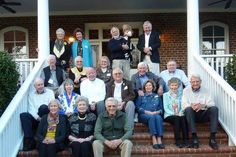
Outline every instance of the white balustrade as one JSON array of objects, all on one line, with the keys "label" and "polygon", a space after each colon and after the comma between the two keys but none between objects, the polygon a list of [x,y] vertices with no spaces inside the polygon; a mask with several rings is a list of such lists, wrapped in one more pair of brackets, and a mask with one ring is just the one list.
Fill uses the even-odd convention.
[{"label": "white balustrade", "polygon": [[228,55],[201,55],[201,56],[216,72],[221,76],[222,76],[223,79],[224,77],[224,73],[225,67],[232,57],[234,55],[230,54],[226,54]]},{"label": "white balustrade", "polygon": [[35,65],[38,61],[38,59],[15,59],[15,61],[17,65],[17,71],[18,71],[20,75],[19,80],[19,84],[22,85],[32,70]]},{"label": "white balustrade", "polygon": [[[236,108],[236,91],[221,77],[219,75],[216,71],[212,69],[208,63],[203,60],[200,56],[194,55],[193,58],[194,65],[198,65],[198,67],[194,69],[196,73],[200,74],[202,78],[202,84],[207,88],[208,88],[215,101],[217,106],[219,109],[219,120],[222,126],[225,130],[228,135],[229,141],[229,145],[236,145],[236,118],[235,114]],[[213,64],[215,63],[214,61]]]},{"label": "white balustrade", "polygon": [[[20,113],[25,112],[27,112],[28,99],[28,95],[31,90],[33,86],[33,80],[40,75],[40,73],[45,64],[45,60],[42,60],[37,63],[33,69],[30,74],[26,79],[17,93],[3,114],[0,119],[0,157],[16,157],[23,139],[23,135],[21,127],[20,118]],[[34,63],[30,63],[30,67],[32,67]],[[28,64],[23,64],[21,65],[28,66]],[[25,72],[29,72],[26,69],[26,71],[22,70]]]}]

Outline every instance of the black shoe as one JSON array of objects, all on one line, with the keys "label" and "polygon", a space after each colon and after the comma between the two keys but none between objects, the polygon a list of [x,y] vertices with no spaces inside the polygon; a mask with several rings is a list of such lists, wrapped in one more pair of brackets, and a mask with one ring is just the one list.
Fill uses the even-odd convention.
[{"label": "black shoe", "polygon": [[34,139],[25,139],[24,142],[23,151],[30,151],[34,149],[35,149],[36,145],[36,143]]},{"label": "black shoe", "polygon": [[198,138],[194,138],[192,142],[192,148],[198,149],[199,147],[199,143]]},{"label": "black shoe", "polygon": [[210,139],[209,142],[209,146],[214,150],[218,150],[218,145],[215,139]]},{"label": "black shoe", "polygon": [[164,144],[154,144],[153,147],[155,149],[165,149],[165,148]]},{"label": "black shoe", "polygon": [[175,145],[179,148],[183,148],[184,146],[180,141],[176,141]]},{"label": "black shoe", "polygon": [[190,145],[189,141],[185,140],[183,142],[183,147],[187,148],[191,148],[191,143]]}]

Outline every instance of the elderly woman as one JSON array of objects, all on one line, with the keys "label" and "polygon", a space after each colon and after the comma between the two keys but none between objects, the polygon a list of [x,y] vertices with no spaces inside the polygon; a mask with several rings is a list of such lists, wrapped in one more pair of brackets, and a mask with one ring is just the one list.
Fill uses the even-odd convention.
[{"label": "elderly woman", "polygon": [[56,31],[56,40],[50,41],[50,54],[52,54],[56,56],[56,65],[62,68],[66,71],[67,71],[70,65],[69,63],[71,55],[71,47],[69,43],[68,45],[68,42],[64,40],[65,35],[65,31],[61,28],[58,28]]},{"label": "elderly woman", "polygon": [[78,112],[78,113],[73,114],[69,119],[70,124],[71,128],[71,132],[69,136],[70,143],[69,145],[72,149],[72,153],[74,157],[93,157],[93,148],[92,150],[93,135],[96,119],[96,115],[88,112],[89,104],[88,100],[86,97],[80,96],[82,97],[78,97],[75,102],[77,106]]},{"label": "elderly woman", "polygon": [[[181,106],[182,92],[181,93],[178,89],[181,84],[181,82],[178,78],[174,77],[168,81],[169,91],[165,93],[164,93],[163,97],[164,109],[164,120],[167,122],[172,124],[174,132],[176,146],[180,148],[185,147],[189,147],[187,140],[188,139],[188,135],[187,124],[185,116],[183,114],[183,110]],[[182,141],[181,138],[180,133],[182,130]]]},{"label": "elderly woman", "polygon": [[90,40],[84,39],[84,31],[83,33],[82,29],[78,28],[76,30],[75,28],[74,34],[76,38],[76,40],[72,45],[72,59],[75,59],[75,57],[80,56],[84,59],[83,66],[86,67],[92,67],[93,65],[92,50],[91,45],[89,41]]},{"label": "elderly woman", "polygon": [[57,100],[53,100],[49,103],[48,107],[50,112],[47,115],[43,116],[39,124],[37,132],[37,138],[39,145],[39,157],[56,157],[56,153],[59,151],[63,150],[65,146],[64,143],[64,141],[66,137],[66,121],[64,117],[64,116],[58,114],[60,106],[58,101]]},{"label": "elderly woman", "polygon": [[139,96],[136,103],[138,114],[138,118],[139,122],[143,123],[148,125],[149,129],[149,133],[151,134],[153,147],[155,149],[163,149],[165,148],[162,142],[161,138],[163,135],[163,120],[161,116],[161,115],[163,112],[162,103],[160,97],[155,93],[154,93],[156,86],[155,87],[155,82],[152,80],[147,80],[144,84],[143,86],[144,96]]},{"label": "elderly woman", "polygon": [[74,92],[78,94],[80,94],[80,84],[83,80],[87,79],[86,74],[86,70],[87,69],[83,68],[83,58],[81,56],[77,56],[76,58],[75,56],[74,62],[76,67],[71,68],[69,72],[69,77],[72,81],[73,79],[74,85]]},{"label": "elderly woman", "polygon": [[104,81],[104,83],[108,83],[111,79],[112,75],[112,71],[110,65],[110,61],[108,57],[107,56],[103,56],[99,59],[99,63],[98,67],[96,71],[97,71],[97,78],[98,78]]},{"label": "elderly woman", "polygon": [[58,99],[61,104],[61,109],[59,113],[59,114],[66,115],[68,117],[72,115],[73,113],[77,112],[77,109],[75,104],[75,100],[78,95],[74,91],[73,93],[74,85],[74,84],[72,80],[70,79],[66,79],[63,83],[63,87],[64,87],[63,91],[58,97]]}]

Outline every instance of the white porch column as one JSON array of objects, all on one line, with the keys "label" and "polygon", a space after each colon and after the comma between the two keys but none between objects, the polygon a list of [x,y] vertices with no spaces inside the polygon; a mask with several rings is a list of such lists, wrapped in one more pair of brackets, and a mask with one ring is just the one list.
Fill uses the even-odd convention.
[{"label": "white porch column", "polygon": [[188,62],[188,75],[190,76],[194,71],[194,66],[196,66],[197,65],[193,65],[193,54],[199,54],[200,51],[199,46],[199,7],[198,0],[187,0],[187,50],[188,58],[187,56]]},{"label": "white porch column", "polygon": [[38,50],[39,48],[38,57],[40,59],[44,59],[48,56],[50,52],[49,43],[49,13],[48,0],[37,0],[37,8],[38,16],[37,14],[38,20]]}]

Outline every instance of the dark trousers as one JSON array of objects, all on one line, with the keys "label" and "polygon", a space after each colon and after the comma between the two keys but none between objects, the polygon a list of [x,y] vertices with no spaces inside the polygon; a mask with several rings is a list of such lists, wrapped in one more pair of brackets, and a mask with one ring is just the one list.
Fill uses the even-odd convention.
[{"label": "dark trousers", "polygon": [[39,146],[39,157],[55,157],[57,156],[57,152],[61,150],[59,146],[57,145],[59,144],[48,144],[40,143]]},{"label": "dark trousers", "polygon": [[93,157],[93,152],[92,143],[88,141],[80,143],[78,142],[72,142],[70,145],[70,146],[72,149],[72,151],[73,157]]},{"label": "dark trousers", "polygon": [[201,110],[197,112],[195,111],[190,107],[188,107],[185,109],[185,113],[188,124],[189,130],[190,128],[191,133],[197,133],[196,127],[195,123],[198,122],[206,122],[210,121],[210,131],[211,133],[215,133],[217,132],[218,120],[218,108],[215,106],[211,106],[213,107],[210,107],[206,110]]},{"label": "dark trousers", "polygon": [[[34,139],[33,138],[35,134],[35,132],[37,129],[39,122],[35,119],[34,118],[30,113],[26,112],[22,113],[21,112],[20,117],[21,123],[24,135],[24,138]],[[47,105],[41,105],[39,109],[38,110],[38,114],[41,118],[44,115],[49,113],[49,110]]]},{"label": "dark trousers", "polygon": [[182,130],[182,138],[184,141],[188,139],[188,133],[187,122],[185,116],[179,116],[174,115],[166,117],[164,121],[165,121],[171,124],[173,127],[175,139],[176,143],[177,142],[181,140],[181,138],[180,134]]}]

